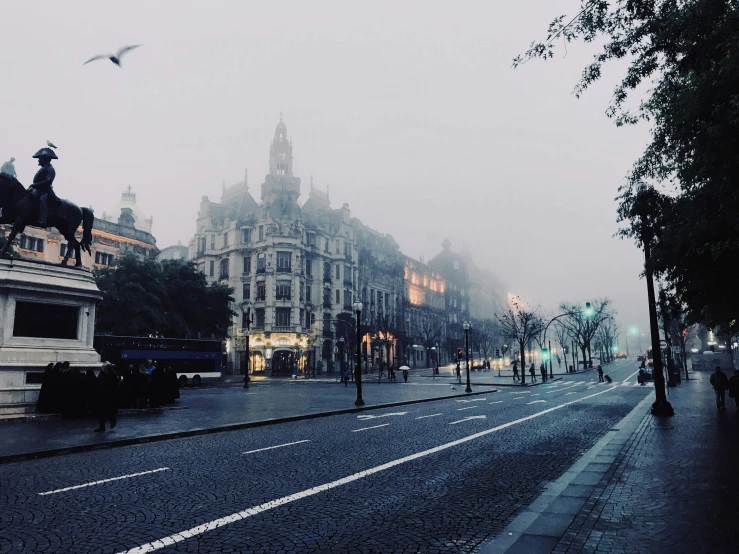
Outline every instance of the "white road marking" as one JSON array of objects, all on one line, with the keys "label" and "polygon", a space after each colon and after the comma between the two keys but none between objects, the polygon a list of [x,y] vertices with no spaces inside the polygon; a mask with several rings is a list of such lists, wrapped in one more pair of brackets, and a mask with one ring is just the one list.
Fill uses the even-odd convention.
[{"label": "white road marking", "polygon": [[596,387],[598,385],[591,385],[587,387],[588,390]]},{"label": "white road marking", "polygon": [[538,393],[535,394],[532,394],[532,397],[539,396],[541,395]]},{"label": "white road marking", "polygon": [[165,467],[146,471],[100,480],[86,483],[81,485],[71,486],[55,490],[38,493],[40,496],[54,494],[88,487],[92,486],[140,476],[169,470],[171,468]]},{"label": "white road marking", "polygon": [[429,418],[439,416],[443,414],[441,413],[437,413],[435,414],[420,416],[415,418],[416,420],[421,419]]},{"label": "white road marking", "polygon": [[570,392],[564,394],[567,395],[578,394],[574,391]]},{"label": "white road marking", "polygon": [[461,411],[471,409],[477,408],[480,406],[468,406],[470,407],[466,407],[457,409],[457,411]]},{"label": "white road marking", "polygon": [[490,405],[491,405],[499,403],[503,403],[503,401],[501,400],[499,401],[495,401],[490,403]]},{"label": "white road marking", "polygon": [[529,405],[539,403],[546,403],[546,401],[544,400],[537,400],[533,401],[526,404]]},{"label": "white road marking", "polygon": [[377,415],[365,414],[367,415],[358,415],[356,419],[363,420],[367,420],[380,418],[394,416],[400,416],[405,415],[409,412],[399,412],[395,413],[388,413]]},{"label": "white road marking", "polygon": [[564,390],[572,388],[581,384],[586,384],[584,383],[575,383],[565,387],[561,387],[555,390],[546,392],[546,394],[552,394],[550,393],[560,392]]},{"label": "white road marking", "polygon": [[465,399],[455,400],[458,402],[463,403],[467,403],[484,401],[487,399],[484,397],[481,398],[471,399]]},{"label": "white road marking", "polygon": [[522,400],[526,398],[527,397],[520,396],[512,399],[513,400]]},{"label": "white road marking", "polygon": [[623,386],[627,386],[631,383],[627,380],[626,380],[620,385]]},{"label": "white road marking", "polygon": [[531,394],[531,391],[522,391],[520,392],[512,392],[512,394],[517,395],[527,394]]},{"label": "white road marking", "polygon": [[274,446],[267,447],[249,451],[243,452],[241,454],[250,454],[265,451],[276,449],[297,444],[312,442],[309,440],[300,440],[302,441],[297,441],[283,444]]},{"label": "white road marking", "polygon": [[352,430],[352,432],[358,432],[367,430],[374,429],[382,427],[388,426],[391,424],[387,423],[389,424],[382,424],[374,426],[363,428]]},{"label": "white road marking", "polygon": [[549,413],[617,389],[617,387],[610,387],[604,390],[541,411],[459,439],[358,472],[337,480],[310,488],[300,492],[279,498],[211,521],[119,553],[117,554],[143,554],[155,551],[203,534],[234,522],[243,520],[261,513],[344,485],[401,465],[480,438],[515,425],[537,418]]},{"label": "white road marking", "polygon": [[448,423],[450,424],[456,424],[472,420],[481,419],[486,419],[486,415],[480,415],[478,416],[473,416],[467,417],[461,420],[460,420]]}]

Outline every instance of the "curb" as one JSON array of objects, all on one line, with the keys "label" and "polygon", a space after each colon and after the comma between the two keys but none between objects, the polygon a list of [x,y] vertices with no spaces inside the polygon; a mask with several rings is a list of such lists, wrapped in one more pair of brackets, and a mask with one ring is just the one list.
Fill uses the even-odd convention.
[{"label": "curb", "polygon": [[[19,414],[18,417],[6,417],[0,418],[0,430],[5,422],[10,423],[38,421],[59,420],[65,419],[58,413],[34,413],[32,414]],[[161,413],[164,411],[171,411],[189,409],[184,405],[178,405],[176,406],[162,406],[155,408],[127,408],[119,409],[118,415],[137,415],[151,413]],[[95,420],[95,415],[79,417],[71,418],[76,420],[83,419]]]},{"label": "curb", "polygon": [[327,417],[415,404],[487,394],[498,392],[496,388],[484,391],[397,402],[307,414],[250,422],[230,424],[208,428],[193,429],[168,433],[141,436],[98,443],[81,445],[0,456],[0,464],[69,454],[89,451],[115,448],[120,447],[210,434],[286,423]]}]

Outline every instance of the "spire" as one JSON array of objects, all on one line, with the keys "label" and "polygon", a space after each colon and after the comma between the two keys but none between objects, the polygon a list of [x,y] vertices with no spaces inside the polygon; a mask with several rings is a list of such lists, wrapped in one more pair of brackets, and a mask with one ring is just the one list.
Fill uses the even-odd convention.
[{"label": "spire", "polygon": [[331,201],[330,200],[330,189],[328,183],[327,185],[326,194],[327,200]]},{"label": "spire", "polygon": [[244,179],[244,185],[248,187],[248,168],[245,168]]},{"label": "spire", "polygon": [[312,191],[314,188],[313,175],[311,172],[310,179],[310,185]]}]

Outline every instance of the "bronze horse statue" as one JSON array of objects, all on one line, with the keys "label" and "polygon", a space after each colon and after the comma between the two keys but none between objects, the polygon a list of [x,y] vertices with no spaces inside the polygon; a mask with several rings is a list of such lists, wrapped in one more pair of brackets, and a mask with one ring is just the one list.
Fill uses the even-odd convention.
[{"label": "bronze horse statue", "polygon": [[[92,231],[94,219],[93,210],[86,208],[81,208],[69,201],[62,199],[56,199],[55,205],[49,212],[47,224],[48,228],[54,227],[61,233],[68,243],[66,254],[60,265],[66,265],[72,252],[75,251],[76,266],[82,266],[81,251],[86,251],[91,255]],[[31,194],[16,178],[4,173],[0,173],[0,224],[12,224],[12,229],[5,246],[0,252],[0,256],[7,256],[12,242],[18,233],[22,233],[27,225],[36,225],[38,221],[38,210],[37,203]],[[82,241],[78,241],[75,234],[81,223],[83,227]]]}]

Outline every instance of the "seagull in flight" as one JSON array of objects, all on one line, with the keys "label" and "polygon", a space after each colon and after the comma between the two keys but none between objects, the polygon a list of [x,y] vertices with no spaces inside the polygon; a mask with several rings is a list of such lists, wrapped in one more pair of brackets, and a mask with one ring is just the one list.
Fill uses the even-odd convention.
[{"label": "seagull in flight", "polygon": [[51,142],[47,140],[46,142],[47,146],[54,149],[59,148]]},{"label": "seagull in flight", "polygon": [[129,45],[121,48],[114,54],[107,54],[95,56],[83,63],[85,65],[93,61],[101,59],[108,59],[112,62],[119,67],[121,67],[121,59],[122,55],[132,50],[141,46],[142,45]]}]

